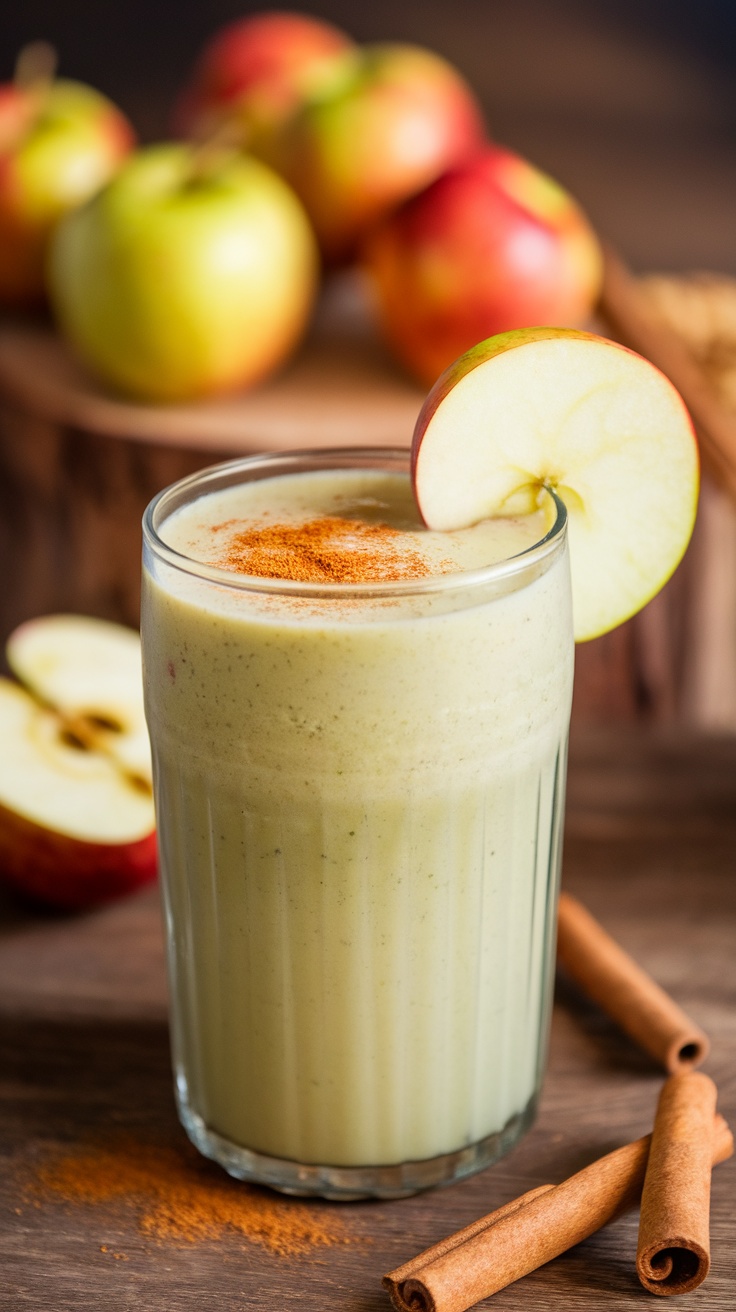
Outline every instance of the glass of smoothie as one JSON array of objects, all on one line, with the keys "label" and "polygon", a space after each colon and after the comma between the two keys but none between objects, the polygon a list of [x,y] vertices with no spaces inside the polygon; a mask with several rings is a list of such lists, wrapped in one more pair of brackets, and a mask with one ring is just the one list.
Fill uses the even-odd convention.
[{"label": "glass of smoothie", "polygon": [[512,1146],[534,1118],[544,1064],[550,1013],[567,739],[573,675],[573,640],[565,506],[550,492],[535,514],[492,519],[452,533],[424,529],[412,498],[408,452],[378,448],[250,457],[203,471],[163,491],[145,511],[142,627],[146,705],[151,739],[169,966],[176,1094],[182,1122],[195,1145],[234,1175],[291,1192],[335,1198],[396,1197],[457,1179],[491,1163]]}]

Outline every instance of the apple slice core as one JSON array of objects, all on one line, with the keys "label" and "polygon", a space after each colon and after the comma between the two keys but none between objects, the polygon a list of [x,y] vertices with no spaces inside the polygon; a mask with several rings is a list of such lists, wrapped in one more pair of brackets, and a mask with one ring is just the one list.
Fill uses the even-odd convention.
[{"label": "apple slice core", "polygon": [[676,389],[653,365],[630,350],[598,336],[570,329],[537,328],[512,331],[484,341],[460,358],[434,385],[417,420],[412,451],[412,475],[418,508],[429,529],[447,530],[465,527],[489,517],[532,510],[540,504],[544,487],[552,487],[567,505],[569,525],[575,640],[583,641],[610,630],[634,614],[663,586],[678,564],[689,541],[697,507],[700,464],[691,420]]}]

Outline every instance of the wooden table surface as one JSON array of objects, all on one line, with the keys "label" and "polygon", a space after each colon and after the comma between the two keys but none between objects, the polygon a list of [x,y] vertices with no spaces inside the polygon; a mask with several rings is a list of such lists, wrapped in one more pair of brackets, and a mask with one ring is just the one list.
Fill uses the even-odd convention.
[{"label": "wooden table surface", "polygon": [[[158,904],[152,892],[79,918],[44,918],[6,901],[0,932],[0,1308],[23,1312],[27,1309],[195,1312],[266,1308],[353,1312],[389,1309],[379,1276],[439,1238],[537,1183],[563,1178],[602,1153],[649,1130],[662,1074],[568,985],[558,981],[549,1069],[538,1123],[502,1163],[459,1185],[395,1203],[307,1204],[316,1225],[340,1234],[341,1243],[286,1257],[234,1233],[195,1244],[163,1242],[142,1232],[136,1207],[121,1201],[90,1206],[52,1198],[37,1189],[38,1172],[60,1154],[87,1152],[114,1132],[133,1142],[168,1144],[195,1171],[174,1113],[168,1052],[165,985]],[[564,881],[707,1029],[714,1045],[706,1067],[719,1084],[721,1110],[736,1124],[736,738],[653,737],[606,731],[572,743]],[[648,1301],[633,1273],[637,1220],[632,1214],[492,1299],[493,1309],[634,1309]],[[736,1227],[732,1203],[736,1170],[732,1160],[714,1173],[712,1218],[713,1267],[704,1288],[677,1301],[681,1312],[736,1308]],[[304,1205],[256,1190],[266,1210]]]}]

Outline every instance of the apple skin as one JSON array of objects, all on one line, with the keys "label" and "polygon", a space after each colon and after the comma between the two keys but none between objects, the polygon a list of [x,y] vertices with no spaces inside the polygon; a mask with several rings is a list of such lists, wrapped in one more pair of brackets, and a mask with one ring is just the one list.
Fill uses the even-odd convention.
[{"label": "apple skin", "polygon": [[398,44],[365,46],[340,84],[330,92],[307,102],[274,139],[272,162],[294,186],[314,224],[324,256],[329,263],[340,263],[352,258],[367,232],[405,199],[420,191],[447,169],[477,150],[486,136],[481,110],[467,83],[448,62],[424,48]]},{"label": "apple skin", "polygon": [[[437,376],[418,414],[413,434],[410,457],[410,470],[412,482],[416,483],[417,462],[424,437],[434,415],[446,398],[462,379],[475,368],[507,351],[516,349],[528,342],[557,339],[562,335],[556,327],[546,326],[535,326],[524,329],[516,329],[494,335],[478,342],[464,352]],[[569,338],[592,341],[597,340],[595,334],[582,330],[567,329],[564,335]],[[629,351],[628,347],[612,342],[611,345],[619,346],[622,351]],[[420,516],[426,525],[421,509],[418,504]]]},{"label": "apple skin", "polygon": [[61,910],[82,910],[116,900],[155,880],[157,873],[157,848],[155,831],[129,843],[113,843],[89,842],[50,830],[0,805],[0,872],[4,881],[18,892],[46,906]]},{"label": "apple skin", "polygon": [[340,73],[346,58],[351,59],[357,50],[354,42],[335,26],[305,15],[282,10],[252,15],[223,27],[213,36],[200,56],[192,77],[175,110],[174,125],[177,135],[198,138],[225,121],[235,124],[248,148],[257,152],[259,142],[267,138],[309,96],[322,93]]},{"label": "apple skin", "polygon": [[199,170],[196,151],[184,144],[150,147],[131,156],[114,180],[87,205],[66,218],[56,229],[50,251],[49,280],[51,301],[61,327],[84,362],[105,381],[136,398],[161,402],[186,400],[251,385],[286,359],[306,326],[316,292],[318,260],[314,237],[299,201],[284,181],[258,160],[233,153],[217,155]]},{"label": "apple skin", "polygon": [[133,130],[125,117],[109,100],[87,85],[59,79],[40,91],[13,83],[0,85],[0,303],[10,307],[27,307],[43,301],[44,294],[44,267],[50,234],[62,215],[83,203],[111,178],[136,142]]},{"label": "apple skin", "polygon": [[362,260],[375,290],[379,317],[386,339],[405,368],[428,385],[457,358],[480,340],[507,330],[541,324],[577,327],[587,320],[598,296],[602,278],[602,256],[596,236],[578,205],[558,184],[515,153],[490,144],[471,159],[449,171],[394,213],[368,238]]}]

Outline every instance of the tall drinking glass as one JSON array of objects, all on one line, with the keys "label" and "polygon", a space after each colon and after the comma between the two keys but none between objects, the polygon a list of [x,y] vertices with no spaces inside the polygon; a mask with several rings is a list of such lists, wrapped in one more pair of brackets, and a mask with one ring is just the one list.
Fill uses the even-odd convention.
[{"label": "tall drinking glass", "polygon": [[142,629],[146,704],[152,747],[170,981],[173,1056],[179,1116],[197,1148],[239,1177],[322,1197],[395,1197],[470,1174],[508,1150],[533,1119],[544,1065],[550,1008],[573,647],[565,507],[549,493],[546,518],[531,543],[494,563],[427,573],[380,582],[324,583],[235,572],[188,546],[205,521],[217,533],[234,523],[251,496],[256,509],[315,491],[370,517],[386,485],[409,501],[407,452],[380,449],[253,457],[206,470],[160,493],[145,513]]}]

